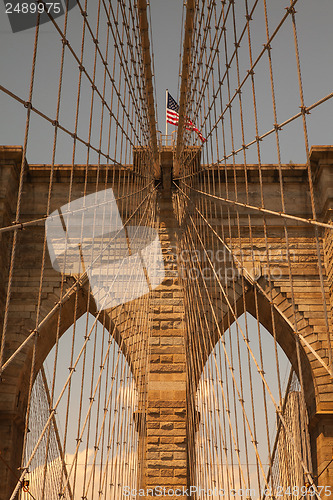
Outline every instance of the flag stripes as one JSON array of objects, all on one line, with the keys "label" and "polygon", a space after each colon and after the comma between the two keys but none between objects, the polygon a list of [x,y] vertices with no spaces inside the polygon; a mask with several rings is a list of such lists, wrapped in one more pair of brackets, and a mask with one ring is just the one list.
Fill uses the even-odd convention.
[{"label": "flag stripes", "polygon": [[[168,91],[167,98],[167,110],[166,108],[167,123],[174,124],[172,125],[178,126],[179,120],[179,106]],[[188,118],[185,124],[186,131],[187,130],[196,132],[201,141],[204,142],[206,140],[198,128],[194,126],[193,122]]]}]

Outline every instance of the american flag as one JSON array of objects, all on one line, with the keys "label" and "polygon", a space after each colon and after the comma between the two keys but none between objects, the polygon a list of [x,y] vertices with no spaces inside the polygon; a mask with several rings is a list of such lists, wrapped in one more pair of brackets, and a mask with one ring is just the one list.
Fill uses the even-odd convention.
[{"label": "american flag", "polygon": [[170,94],[171,93],[168,93],[167,104],[167,122],[174,125],[178,125],[179,119],[179,115],[178,110],[179,112],[179,106],[177,103]]},{"label": "american flag", "polygon": [[[170,94],[168,91],[167,102],[167,122],[174,125],[178,126],[179,120],[179,106],[177,103]],[[205,142],[206,140],[198,128],[196,128],[191,120],[187,118],[186,124],[185,125],[186,129],[191,131],[195,131],[202,142]]]}]

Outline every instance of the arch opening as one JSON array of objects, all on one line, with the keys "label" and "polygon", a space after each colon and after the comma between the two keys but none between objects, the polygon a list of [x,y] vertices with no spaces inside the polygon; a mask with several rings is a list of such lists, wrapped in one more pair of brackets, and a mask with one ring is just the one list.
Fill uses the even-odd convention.
[{"label": "arch opening", "polygon": [[[223,337],[216,343],[207,360],[198,383],[195,398],[194,438],[195,442],[195,482],[202,498],[220,498],[222,493],[227,498],[269,498],[273,495],[278,495],[282,498],[289,498],[298,491],[300,497],[307,484],[307,472],[312,472],[308,427],[308,416],[305,398],[297,374],[285,353],[267,329],[247,311],[225,330]],[[248,335],[245,341],[240,329]]]},{"label": "arch opening", "polygon": [[[30,498],[30,492],[38,499],[66,498],[73,500],[84,498],[123,498],[123,485],[133,488],[137,487],[140,423],[138,418],[140,402],[139,389],[131,368],[121,348],[105,326],[97,321],[91,314],[87,313],[81,317],[64,333],[48,355],[41,369],[37,374],[30,399],[29,426],[24,453],[25,457],[24,463],[29,463],[30,458],[34,453],[25,480],[29,481],[29,493],[21,492],[22,499]],[[56,406],[56,413],[51,412]]]}]

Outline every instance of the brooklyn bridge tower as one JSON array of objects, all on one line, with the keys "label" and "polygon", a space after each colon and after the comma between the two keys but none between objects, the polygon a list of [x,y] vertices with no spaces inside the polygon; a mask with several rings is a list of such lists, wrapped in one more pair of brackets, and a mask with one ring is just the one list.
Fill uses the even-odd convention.
[{"label": "brooklyn bridge tower", "polygon": [[157,38],[168,27],[170,38],[175,29],[157,12],[167,6],[150,6],[146,0],[62,1],[60,13],[41,0],[15,11],[21,20],[27,7],[36,27],[21,26],[20,33],[0,33],[9,40],[0,49],[5,56],[11,46],[12,67],[3,62],[0,88],[2,144],[0,148],[0,309],[1,331],[0,366],[0,499],[104,499],[151,498],[154,494],[171,498],[282,499],[332,498],[333,485],[333,388],[332,384],[333,234],[333,150],[331,137],[332,76],[328,56],[332,2],[274,2],[267,0],[187,0],[183,5],[179,90],[167,95],[170,135],[159,132],[156,113],[165,97],[156,91],[155,66],[166,77],[172,68],[154,52],[152,30]]}]

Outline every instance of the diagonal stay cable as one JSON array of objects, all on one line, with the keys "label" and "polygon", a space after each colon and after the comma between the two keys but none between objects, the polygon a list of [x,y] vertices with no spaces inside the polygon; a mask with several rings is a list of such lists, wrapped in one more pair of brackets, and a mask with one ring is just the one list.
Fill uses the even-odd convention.
[{"label": "diagonal stay cable", "polygon": [[[285,14],[280,21],[278,25],[272,33],[268,41],[264,46],[257,58],[253,63],[246,75],[228,103],[220,116],[212,128],[212,129],[207,135],[206,140],[211,135],[214,129],[222,119],[223,119],[224,115],[232,104],[234,100],[238,95],[244,85],[250,76],[253,75],[255,68],[260,61],[263,56],[270,48],[271,43],[278,33],[288,17],[292,15],[292,8],[297,4],[298,0],[293,0],[291,6],[287,8]],[[203,125],[206,121],[208,116],[207,114],[203,123]]]},{"label": "diagonal stay cable", "polygon": [[255,206],[245,203],[214,195],[194,188],[188,184],[184,183],[185,186],[193,191],[194,191],[205,196],[225,203],[255,211],[258,211],[262,213],[296,221],[316,226],[322,227],[326,229],[333,229],[333,224],[329,224],[312,219],[308,219],[301,217],[296,216],[282,212],[278,211],[271,210],[261,207]]},{"label": "diagonal stay cable", "polygon": [[[6,232],[12,231],[16,229],[24,229],[25,227],[37,225],[42,223],[46,221],[46,219],[51,220],[58,219],[59,215],[49,216],[45,215],[43,217],[25,222],[19,223],[14,223],[13,225],[0,228],[0,234]],[[102,202],[97,205],[92,205],[88,207],[83,207],[79,209],[71,210],[67,210],[66,212],[62,212],[62,216],[72,215],[76,214],[95,208],[99,207],[104,206],[111,202],[107,201],[106,202]],[[141,189],[135,192],[116,198],[115,197],[115,201],[120,201],[127,198],[134,196],[147,189],[154,181],[151,182]]]},{"label": "diagonal stay cable", "polygon": [[[121,228],[110,241],[108,245],[104,248],[96,258],[82,275],[81,277],[77,278],[74,284],[70,287],[59,301],[55,305],[51,310],[43,319],[38,325],[36,329],[32,330],[25,340],[21,344],[4,364],[0,368],[0,376],[22,350],[31,340],[35,335],[39,335],[39,331],[47,322],[50,317],[66,302],[71,298],[73,293],[76,293],[77,289],[81,289],[89,280],[87,272],[91,269],[94,264],[100,257],[103,252],[108,249],[119,233],[121,232]],[[124,222],[124,226],[126,226],[138,211],[142,205],[152,194],[156,190],[158,186],[156,186],[142,201],[138,206],[131,216]]]},{"label": "diagonal stay cable", "polygon": [[18,102],[22,104],[26,108],[28,108],[39,116],[47,121],[51,124],[78,141],[96,152],[102,156],[106,159],[121,167],[124,166],[119,162],[112,158],[107,154],[104,153],[96,147],[94,146],[75,134],[55,120],[48,116],[37,108],[30,103],[32,102],[26,101],[2,85],[0,85],[0,90],[6,94],[13,98]]},{"label": "diagonal stay cable", "polygon": [[[193,205],[196,211],[204,221],[218,239],[222,244],[231,256],[237,267],[241,270],[244,277],[250,285],[255,286],[267,299],[271,304],[271,299],[265,291],[258,282],[253,279],[249,273],[241,264],[237,257],[233,253],[229,247],[218,234],[214,229],[209,222],[200,211],[196,207],[193,202],[179,186],[176,186],[179,190]],[[296,332],[292,324],[285,314],[281,311],[275,303],[272,304],[274,308],[283,318],[290,327],[293,332],[304,344],[307,347],[328,373],[331,377],[333,375],[332,371],[314,349],[307,341],[304,337],[300,332]]]},{"label": "diagonal stay cable", "polygon": [[[105,100],[104,100],[102,95],[95,85],[93,80],[85,68],[81,63],[77,55],[71,45],[69,41],[65,36],[61,29],[50,13],[48,13],[49,18],[61,37],[63,42],[68,48],[78,64],[80,72],[84,73],[89,81],[92,87],[98,94],[104,106],[106,106],[110,114],[115,120],[117,124],[120,128],[131,144],[134,145],[130,138]],[[80,4],[79,0],[76,1],[80,9],[84,22],[88,29],[96,46],[98,52],[100,56],[105,67],[107,66],[107,62],[103,58],[103,56],[98,46],[99,41],[95,38],[91,29],[90,25],[87,20],[87,14]],[[115,88],[119,101],[129,121],[133,127],[133,125],[127,112],[125,103],[122,102],[120,92]],[[46,5],[44,4],[46,3],[42,0],[35,0],[40,4]],[[114,85],[115,83],[110,74],[109,74],[111,83]],[[135,130],[133,128],[136,138],[140,142]]]}]

